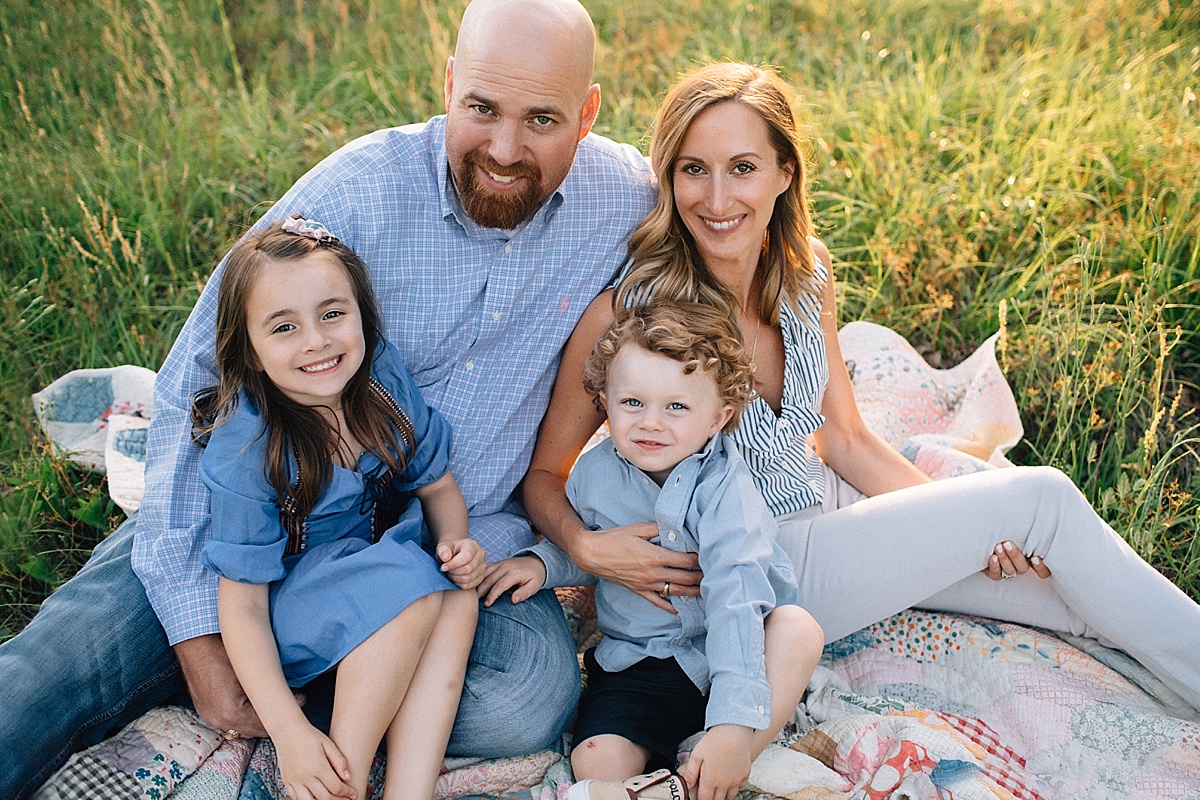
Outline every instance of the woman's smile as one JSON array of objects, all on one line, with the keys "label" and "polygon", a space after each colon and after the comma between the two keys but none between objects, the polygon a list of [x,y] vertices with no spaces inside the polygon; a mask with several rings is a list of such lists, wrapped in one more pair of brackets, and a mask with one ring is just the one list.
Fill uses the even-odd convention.
[{"label": "woman's smile", "polygon": [[745,216],[744,215],[725,221],[719,221],[711,219],[706,219],[702,218],[704,223],[710,228],[716,231],[722,232],[729,231],[741,223]]}]

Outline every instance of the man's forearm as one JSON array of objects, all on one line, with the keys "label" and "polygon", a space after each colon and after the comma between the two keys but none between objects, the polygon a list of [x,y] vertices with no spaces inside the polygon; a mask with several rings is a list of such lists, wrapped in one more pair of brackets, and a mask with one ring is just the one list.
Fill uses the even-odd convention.
[{"label": "man's forearm", "polygon": [[267,733],[241,687],[219,634],[208,634],[184,640],[175,644],[174,649],[180,663],[195,710],[205,722],[220,730],[243,737],[265,737]]}]

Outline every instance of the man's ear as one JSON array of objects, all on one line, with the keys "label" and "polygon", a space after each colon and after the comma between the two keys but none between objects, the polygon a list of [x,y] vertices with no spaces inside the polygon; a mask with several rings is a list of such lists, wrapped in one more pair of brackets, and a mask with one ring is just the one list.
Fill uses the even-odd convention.
[{"label": "man's ear", "polygon": [[444,85],[444,99],[445,109],[448,111],[450,107],[453,89],[453,69],[455,60],[452,55],[447,61]]},{"label": "man's ear", "polygon": [[580,128],[578,137],[580,141],[590,132],[597,118],[601,103],[601,92],[599,84],[593,84],[589,89],[581,111]]}]

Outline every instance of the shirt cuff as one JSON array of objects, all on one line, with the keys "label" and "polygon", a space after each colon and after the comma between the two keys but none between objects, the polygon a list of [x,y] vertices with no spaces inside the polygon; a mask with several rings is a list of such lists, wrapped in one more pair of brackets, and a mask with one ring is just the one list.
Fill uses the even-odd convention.
[{"label": "shirt cuff", "polygon": [[519,552],[515,555],[535,555],[545,564],[547,575],[544,588],[552,588],[564,586],[583,586],[596,584],[595,578],[579,569],[564,551],[549,540],[544,540]]},{"label": "shirt cuff", "polygon": [[216,575],[213,574],[212,586],[194,587],[192,591],[184,595],[177,593],[169,595],[148,593],[152,606],[167,636],[169,644],[173,646],[182,641],[200,636],[219,633],[220,629],[218,612]]},{"label": "shirt cuff", "polygon": [[706,711],[705,724],[706,729],[719,724],[737,724],[757,730],[767,729],[770,721],[770,685],[765,681],[727,675],[717,677],[712,685]]}]

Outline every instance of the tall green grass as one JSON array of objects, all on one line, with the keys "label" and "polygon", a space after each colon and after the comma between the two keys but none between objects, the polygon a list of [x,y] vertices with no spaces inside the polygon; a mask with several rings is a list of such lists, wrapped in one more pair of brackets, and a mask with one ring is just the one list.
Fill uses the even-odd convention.
[{"label": "tall green grass", "polygon": [[[1051,463],[1067,471],[1135,547],[1194,596],[1200,598],[1200,414],[1200,203],[1194,170],[1200,161],[1200,7],[1154,0],[777,2],[585,0],[600,32],[597,75],[605,94],[598,132],[643,146],[658,96],[681,70],[716,58],[774,63],[795,83],[809,133],[814,211],[822,234],[838,259],[843,321],[867,317],[908,336],[934,363],[953,364],[999,327],[1005,330],[1002,361],[1021,404],[1027,437],[1012,455],[1021,463]],[[157,369],[212,266],[229,243],[312,164],[351,138],[379,127],[424,119],[440,111],[442,77],[462,4],[445,0],[65,0],[52,4],[12,0],[0,7],[0,264],[0,458],[6,466],[0,498],[0,637],[19,629],[45,593],[67,578],[118,517],[99,480],[54,459],[33,426],[29,394],[69,369],[134,363]]]}]

